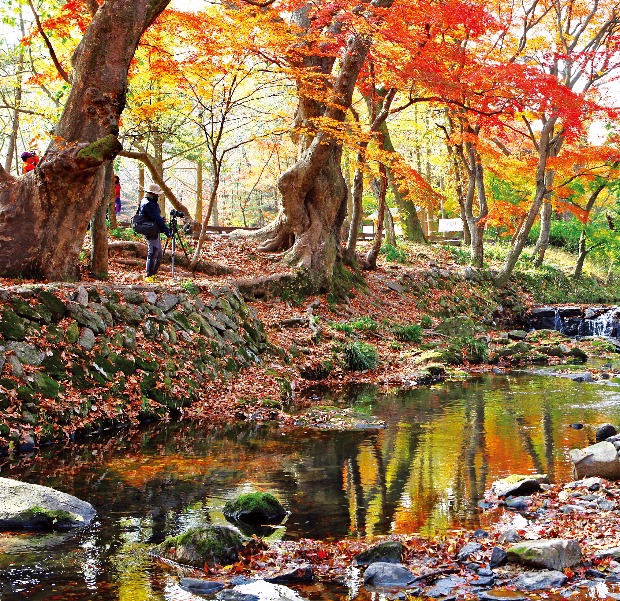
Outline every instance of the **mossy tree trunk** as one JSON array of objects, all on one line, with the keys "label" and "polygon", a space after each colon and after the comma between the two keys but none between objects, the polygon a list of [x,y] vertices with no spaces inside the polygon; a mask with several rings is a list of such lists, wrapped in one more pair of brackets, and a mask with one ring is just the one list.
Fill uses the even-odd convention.
[{"label": "mossy tree trunk", "polygon": [[78,274],[79,255],[88,225],[101,201],[105,163],[115,157],[122,147],[117,139],[119,119],[125,105],[128,69],[143,32],[166,7],[170,0],[107,0],[99,7],[73,56],[72,86],[65,108],[55,131],[55,136],[36,169],[18,178],[13,178],[0,167],[0,274],[7,276],[25,275],[56,280],[75,279]]}]

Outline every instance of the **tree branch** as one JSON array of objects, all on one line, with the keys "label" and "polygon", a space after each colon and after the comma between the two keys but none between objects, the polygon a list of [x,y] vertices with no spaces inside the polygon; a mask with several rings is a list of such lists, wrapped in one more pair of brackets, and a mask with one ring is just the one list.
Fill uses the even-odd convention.
[{"label": "tree branch", "polygon": [[118,156],[135,159],[143,163],[149,171],[154,182],[161,187],[165,195],[176,209],[186,214],[191,219],[190,213],[187,207],[185,207],[168,186],[158,172],[151,156],[145,152],[133,152],[124,150],[118,153]]},{"label": "tree branch", "polygon": [[33,13],[38,30],[44,41],[44,42],[48,49],[49,53],[58,73],[67,83],[71,83],[69,76],[60,63],[49,38],[46,34],[43,28],[39,17],[36,11],[32,0],[28,0],[28,3]]}]

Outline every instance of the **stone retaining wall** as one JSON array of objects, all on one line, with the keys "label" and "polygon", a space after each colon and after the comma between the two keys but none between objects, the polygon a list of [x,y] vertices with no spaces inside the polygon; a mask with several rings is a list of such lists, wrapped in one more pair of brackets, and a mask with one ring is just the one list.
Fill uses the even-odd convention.
[{"label": "stone retaining wall", "polygon": [[187,406],[200,399],[201,386],[219,378],[228,378],[241,368],[259,360],[259,353],[267,347],[263,325],[236,290],[227,287],[210,289],[208,293],[192,295],[182,289],[171,291],[156,287],[116,287],[101,285],[51,285],[0,290],[0,451],[15,447],[25,449],[39,443],[72,434],[77,428],[98,429],[131,421],[161,417]]}]

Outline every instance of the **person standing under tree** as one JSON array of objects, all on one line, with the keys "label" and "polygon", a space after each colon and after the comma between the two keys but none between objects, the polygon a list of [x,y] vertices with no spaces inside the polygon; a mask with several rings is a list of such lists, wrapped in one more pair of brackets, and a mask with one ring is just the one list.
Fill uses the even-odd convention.
[{"label": "person standing under tree", "polygon": [[121,210],[121,187],[119,175],[115,175],[114,178],[115,184],[114,188],[115,192],[115,212],[118,217]]},{"label": "person standing under tree", "polygon": [[171,237],[171,233],[162,217],[158,201],[159,195],[162,194],[162,189],[156,184],[151,184],[148,189],[144,198],[141,202],[139,210],[139,214],[156,224],[157,230],[156,236],[152,238],[147,238],[148,250],[146,265],[146,274],[145,281],[152,282],[157,281],[156,277],[163,255],[161,243],[160,234],[164,233],[167,237]]}]

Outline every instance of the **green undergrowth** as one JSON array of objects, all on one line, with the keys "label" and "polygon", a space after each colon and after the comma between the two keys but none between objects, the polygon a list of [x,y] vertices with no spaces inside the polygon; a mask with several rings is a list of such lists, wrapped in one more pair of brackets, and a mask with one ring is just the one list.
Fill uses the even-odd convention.
[{"label": "green undergrowth", "polygon": [[[533,249],[528,247],[523,251],[513,274],[512,281],[517,288],[531,295],[536,304],[564,304],[569,303],[582,304],[597,303],[612,304],[618,302],[617,286],[611,282],[607,267],[592,261],[587,261],[583,276],[579,280],[575,280],[572,275],[575,267],[576,255],[562,248],[550,247],[545,256],[545,262],[539,268],[534,265]],[[499,270],[509,250],[508,244],[498,243],[485,245],[485,269]],[[454,248],[450,249],[453,260],[462,265],[468,265],[471,255],[466,247]]]}]

